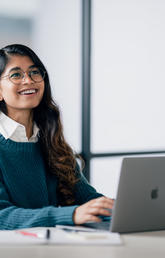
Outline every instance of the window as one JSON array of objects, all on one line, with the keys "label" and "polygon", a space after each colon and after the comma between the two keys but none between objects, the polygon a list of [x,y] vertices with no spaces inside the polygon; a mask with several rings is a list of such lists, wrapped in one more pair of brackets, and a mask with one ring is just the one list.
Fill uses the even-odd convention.
[{"label": "window", "polygon": [[[88,120],[90,124],[90,134],[86,137],[90,139],[87,158],[90,174],[91,182],[97,189],[102,184],[107,195],[115,195],[121,160],[125,155],[146,154],[165,152],[165,123],[164,118],[165,104],[164,100],[165,86],[165,50],[164,46],[165,40],[165,19],[164,15],[165,9],[165,3],[162,1],[139,1],[105,0],[101,1],[97,0],[85,1],[91,11],[91,23],[87,24],[91,26],[88,32],[89,51],[91,55],[90,64],[90,73],[87,78],[90,89],[89,93],[90,97]],[[111,190],[106,190],[108,182],[112,182]]]}]

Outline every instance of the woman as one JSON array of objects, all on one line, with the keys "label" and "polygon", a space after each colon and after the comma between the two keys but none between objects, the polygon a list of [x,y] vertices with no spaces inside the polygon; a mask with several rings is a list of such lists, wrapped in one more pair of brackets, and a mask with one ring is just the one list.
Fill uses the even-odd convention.
[{"label": "woman", "polygon": [[112,209],[113,202],[110,198],[104,197],[100,194],[91,186],[88,183],[79,170],[76,160],[76,156],[64,139],[59,110],[52,98],[48,74],[43,64],[34,52],[26,46],[16,44],[4,47],[0,51],[0,229],[13,229],[40,226],[53,226],[57,224],[80,224],[90,221],[100,222],[99,215],[106,216],[110,216],[110,212],[106,209]]}]

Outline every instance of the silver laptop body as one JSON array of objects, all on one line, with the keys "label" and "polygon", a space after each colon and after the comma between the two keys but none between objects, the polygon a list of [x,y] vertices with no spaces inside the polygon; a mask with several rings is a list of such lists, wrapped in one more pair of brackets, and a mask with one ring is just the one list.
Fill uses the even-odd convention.
[{"label": "silver laptop body", "polygon": [[128,158],[124,158],[122,163],[120,176],[117,195],[112,215],[110,226],[110,231],[123,233],[128,232],[148,231],[165,229],[165,157],[130,157]]}]

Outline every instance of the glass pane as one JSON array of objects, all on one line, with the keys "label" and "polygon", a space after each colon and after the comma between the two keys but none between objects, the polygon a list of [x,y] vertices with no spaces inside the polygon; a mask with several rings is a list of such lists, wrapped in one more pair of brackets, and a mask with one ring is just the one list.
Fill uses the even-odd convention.
[{"label": "glass pane", "polygon": [[165,2],[160,0],[156,1],[135,1],[130,0],[126,1],[118,0],[95,0],[92,5],[93,9],[92,32],[92,72],[91,81],[92,85],[91,138],[91,147],[93,152],[141,151],[165,149],[165,118],[164,120],[165,104],[164,98],[165,92],[165,32]]},{"label": "glass pane", "polygon": [[[90,181],[91,185],[95,187],[97,191],[111,198],[116,198],[118,185],[119,181],[121,166],[124,156],[120,156],[122,157],[102,158],[96,158],[92,159],[91,164],[91,179]],[[161,154],[163,155],[138,155],[139,158],[140,157],[165,156],[165,154]],[[134,155],[134,157],[137,157],[137,155]]]},{"label": "glass pane", "polygon": [[120,173],[120,169],[122,160],[122,157],[117,157],[115,158],[106,158],[92,159],[91,164],[91,170],[90,183],[95,187],[97,191],[109,197],[114,198],[116,197],[118,184],[119,177]]}]

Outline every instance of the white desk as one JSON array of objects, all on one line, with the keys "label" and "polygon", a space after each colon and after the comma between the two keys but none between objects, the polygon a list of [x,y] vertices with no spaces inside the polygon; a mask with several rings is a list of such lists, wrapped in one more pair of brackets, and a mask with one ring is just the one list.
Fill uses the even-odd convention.
[{"label": "white desk", "polygon": [[155,258],[165,258],[165,231],[160,231],[158,232],[151,232],[131,234],[125,234],[121,236],[123,240],[124,244],[120,246],[81,246],[51,245],[32,245],[16,246],[6,245],[4,246],[0,245],[0,257],[5,258],[54,258],[52,257],[61,258],[113,258],[148,258],[146,257]]}]

